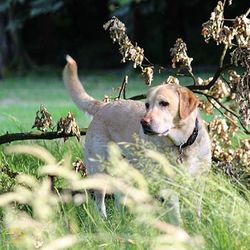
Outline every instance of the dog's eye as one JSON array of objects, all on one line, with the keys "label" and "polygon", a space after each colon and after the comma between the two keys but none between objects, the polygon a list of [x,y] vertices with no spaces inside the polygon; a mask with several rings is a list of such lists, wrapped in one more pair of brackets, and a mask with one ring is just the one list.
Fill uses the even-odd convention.
[{"label": "dog's eye", "polygon": [[149,109],[149,103],[145,103],[146,110],[147,109]]},{"label": "dog's eye", "polygon": [[160,106],[165,107],[169,106],[169,103],[166,101],[160,101],[159,104]]}]

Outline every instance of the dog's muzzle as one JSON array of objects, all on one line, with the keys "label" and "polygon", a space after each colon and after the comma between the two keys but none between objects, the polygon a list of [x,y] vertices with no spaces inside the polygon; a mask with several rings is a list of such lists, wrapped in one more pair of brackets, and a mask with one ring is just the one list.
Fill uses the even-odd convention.
[{"label": "dog's muzzle", "polygon": [[150,123],[149,123],[143,119],[140,121],[140,122],[142,126],[144,134],[149,135],[156,135],[157,133],[153,131],[150,125]]}]

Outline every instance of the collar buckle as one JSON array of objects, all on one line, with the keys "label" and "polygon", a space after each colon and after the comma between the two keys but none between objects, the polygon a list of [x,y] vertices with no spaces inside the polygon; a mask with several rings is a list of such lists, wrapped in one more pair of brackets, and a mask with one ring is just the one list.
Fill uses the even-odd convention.
[{"label": "collar buckle", "polygon": [[183,162],[183,153],[184,151],[182,147],[183,144],[182,143],[179,147],[179,155],[177,159],[177,163],[180,164],[184,163]]}]

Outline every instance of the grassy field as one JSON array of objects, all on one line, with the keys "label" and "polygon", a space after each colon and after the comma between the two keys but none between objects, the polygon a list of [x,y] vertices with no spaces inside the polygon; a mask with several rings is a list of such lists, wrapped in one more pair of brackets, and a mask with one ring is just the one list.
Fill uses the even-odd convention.
[{"label": "grassy field", "polygon": [[[220,174],[211,173],[198,181],[190,178],[182,171],[176,171],[175,167],[169,166],[174,173],[169,181],[168,171],[159,172],[157,178],[168,181],[158,184],[150,174],[135,172],[119,154],[116,148],[111,149],[112,159],[111,165],[116,166],[123,170],[119,173],[113,173],[112,185],[109,190],[121,190],[124,205],[116,208],[112,199],[108,199],[108,220],[103,220],[99,215],[91,198],[87,195],[80,195],[70,199],[69,194],[58,196],[49,191],[49,185],[44,177],[45,173],[57,173],[56,187],[65,187],[73,191],[91,188],[95,185],[110,185],[106,183],[108,176],[103,176],[90,182],[84,181],[70,168],[68,156],[77,157],[82,157],[82,151],[81,146],[74,137],[64,143],[63,140],[32,142],[15,142],[10,145],[27,145],[31,148],[11,149],[9,151],[22,151],[24,154],[7,154],[6,149],[8,145],[0,145],[0,169],[7,168],[12,172],[27,174],[18,176],[17,181],[4,172],[0,173],[0,190],[3,194],[0,198],[0,249],[62,249],[66,248],[73,249],[201,249],[235,249],[248,250],[250,245],[250,193],[244,186],[231,184],[229,180]],[[54,122],[72,110],[80,127],[87,127],[91,118],[78,110],[69,97],[62,82],[60,73],[45,73],[33,74],[22,77],[13,77],[0,81],[0,134],[31,130],[36,112],[39,108],[40,104],[44,104],[52,115]],[[119,86],[122,81],[122,72],[96,72],[92,74],[81,73],[81,78],[89,94],[101,100],[104,95],[114,95],[112,88]],[[164,190],[166,182],[173,192],[180,194],[181,214],[183,224],[180,228],[168,225],[171,220],[168,215],[169,209],[156,198],[159,190]],[[129,83],[127,96],[131,96],[145,92],[147,88],[139,77],[132,76]],[[148,156],[140,156],[139,151],[134,154],[147,166],[162,165],[162,161],[154,161]],[[47,152],[41,151],[35,152],[35,144],[42,146],[52,154],[55,159],[53,163],[41,160]],[[196,200],[203,200],[202,216],[198,218]],[[206,183],[205,188],[200,188],[200,183]],[[131,194],[126,196],[126,190],[132,190]],[[158,77],[155,82],[160,82],[164,78]],[[56,164],[64,158],[64,163]],[[186,84],[188,79],[183,79]],[[34,179],[29,178],[34,175]]]}]

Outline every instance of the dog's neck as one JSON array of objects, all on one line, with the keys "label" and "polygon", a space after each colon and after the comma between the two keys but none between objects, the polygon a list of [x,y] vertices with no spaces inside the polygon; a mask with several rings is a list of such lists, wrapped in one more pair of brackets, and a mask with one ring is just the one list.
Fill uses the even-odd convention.
[{"label": "dog's neck", "polygon": [[[177,125],[179,126],[172,129],[171,129],[168,135],[168,136],[171,140],[175,146],[181,147],[184,148],[193,144],[194,143],[197,136],[198,135],[199,125],[198,111],[196,110],[186,118],[187,119],[182,121]],[[188,118],[188,122],[187,120]]]},{"label": "dog's neck", "polygon": [[199,127],[199,122],[197,117],[195,121],[195,126],[192,133],[184,144],[181,144],[178,146],[180,150],[182,150],[187,147],[192,145],[195,141],[198,135]]}]

